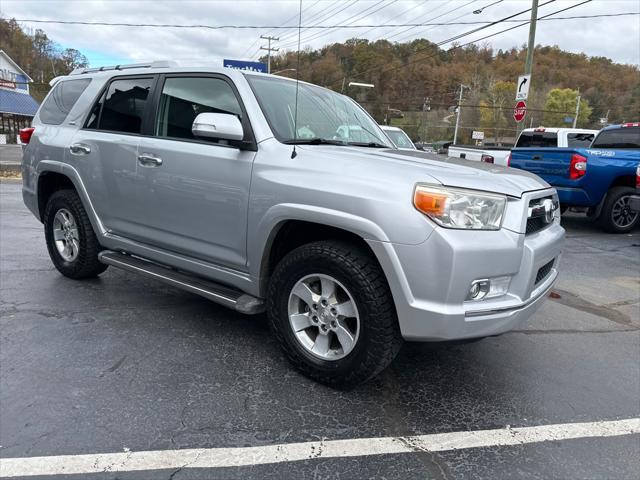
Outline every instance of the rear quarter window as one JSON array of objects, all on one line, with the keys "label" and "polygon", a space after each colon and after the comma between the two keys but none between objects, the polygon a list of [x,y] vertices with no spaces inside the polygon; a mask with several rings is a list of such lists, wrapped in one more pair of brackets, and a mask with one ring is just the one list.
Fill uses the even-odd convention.
[{"label": "rear quarter window", "polygon": [[593,148],[627,149],[640,149],[640,127],[623,127],[601,131],[595,139],[591,146]]},{"label": "rear quarter window", "polygon": [[594,138],[594,134],[588,133],[569,133],[567,136],[568,147],[573,148],[586,148],[590,146]]},{"label": "rear quarter window", "polygon": [[558,147],[557,137],[557,133],[547,132],[538,132],[526,131],[522,132],[517,142],[516,147]]},{"label": "rear quarter window", "polygon": [[65,120],[69,113],[91,81],[91,79],[78,79],[76,80],[67,80],[58,82],[42,106],[39,113],[39,118],[42,123],[54,125],[59,125]]}]

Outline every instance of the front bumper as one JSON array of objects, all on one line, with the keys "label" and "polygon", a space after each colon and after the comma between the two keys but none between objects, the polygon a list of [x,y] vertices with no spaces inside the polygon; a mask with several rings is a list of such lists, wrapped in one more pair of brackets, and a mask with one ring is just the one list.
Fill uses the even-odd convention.
[{"label": "front bumper", "polygon": [[[437,228],[423,244],[411,246],[376,242],[370,243],[386,272],[396,305],[401,332],[405,339],[416,341],[440,341],[473,338],[500,334],[520,326],[537,310],[555,282],[558,274],[557,269],[564,237],[564,229],[556,221],[543,230],[529,235],[508,230],[475,232]],[[507,295],[479,301],[465,301],[471,283],[476,279],[506,276],[512,276]],[[540,278],[536,278],[539,272],[546,273]]]}]

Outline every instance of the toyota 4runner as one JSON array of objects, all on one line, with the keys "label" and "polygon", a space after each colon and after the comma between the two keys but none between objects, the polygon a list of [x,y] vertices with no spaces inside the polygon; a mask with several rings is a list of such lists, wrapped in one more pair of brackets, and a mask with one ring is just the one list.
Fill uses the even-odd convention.
[{"label": "toyota 4runner", "polygon": [[179,68],[168,62],[84,69],[56,79],[29,129],[23,130],[23,202],[43,224],[50,260],[62,274],[76,280],[96,276],[110,265],[163,281],[249,315],[266,311],[272,330],[291,362],[306,375],[333,386],[351,386],[373,377],[391,363],[403,340],[436,341],[473,339],[500,334],[521,325],[537,310],[556,279],[564,231],[560,224],[556,190],[529,172],[459,159],[439,160],[434,154],[396,149],[373,119],[354,100],[327,89],[280,77],[221,68]]}]

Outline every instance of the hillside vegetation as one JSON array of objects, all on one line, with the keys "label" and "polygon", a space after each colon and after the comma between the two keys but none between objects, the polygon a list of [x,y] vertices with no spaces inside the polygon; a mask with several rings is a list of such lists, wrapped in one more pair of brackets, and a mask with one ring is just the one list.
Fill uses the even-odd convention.
[{"label": "hillside vegetation", "polygon": [[[424,38],[406,43],[393,43],[383,40],[373,42],[353,38],[344,43],[336,43],[317,50],[306,49],[300,53],[300,78],[351,95],[367,108],[380,123],[388,116],[391,123],[404,126],[412,136],[430,140],[451,138],[455,118],[451,118],[457,101],[460,84],[466,85],[462,113],[462,139],[470,140],[471,129],[482,129],[491,135],[514,137],[516,124],[512,117],[517,77],[523,73],[526,51],[524,47],[497,51],[488,46],[471,45],[446,52]],[[537,46],[534,55],[533,79],[528,104],[529,111],[525,125],[570,126],[564,119],[574,116],[577,92],[582,98],[578,126],[600,128],[599,119],[607,116],[610,123],[638,120],[640,116],[640,72],[636,66],[618,64],[606,58],[566,52],[557,47]],[[297,67],[296,53],[287,52],[272,59],[273,72]],[[350,81],[375,84],[374,88],[347,87]],[[389,109],[401,110],[404,118],[392,118],[394,111]],[[295,76],[295,72],[289,71],[282,75]]]}]

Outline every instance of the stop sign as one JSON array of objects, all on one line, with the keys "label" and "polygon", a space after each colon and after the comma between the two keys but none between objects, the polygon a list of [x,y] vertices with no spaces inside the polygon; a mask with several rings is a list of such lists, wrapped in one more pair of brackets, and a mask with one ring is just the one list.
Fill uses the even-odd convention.
[{"label": "stop sign", "polygon": [[518,101],[515,106],[514,108],[513,117],[516,122],[520,122],[525,119],[526,113],[526,102],[524,101]]}]

